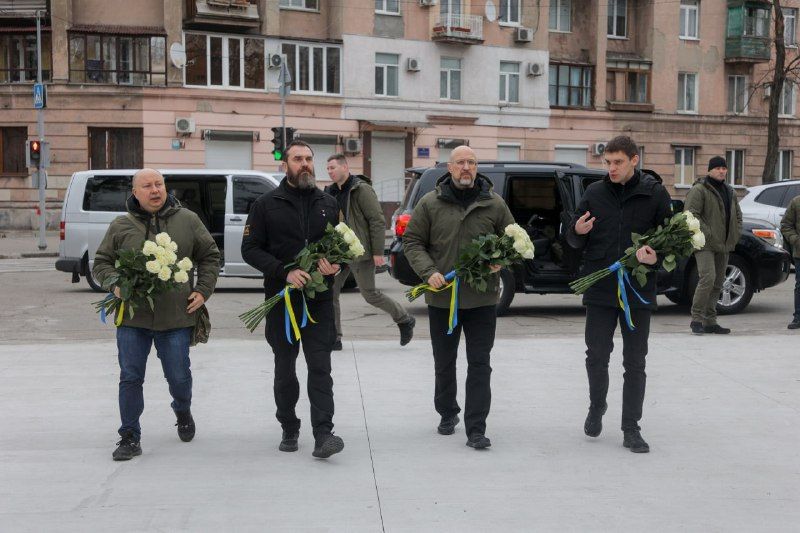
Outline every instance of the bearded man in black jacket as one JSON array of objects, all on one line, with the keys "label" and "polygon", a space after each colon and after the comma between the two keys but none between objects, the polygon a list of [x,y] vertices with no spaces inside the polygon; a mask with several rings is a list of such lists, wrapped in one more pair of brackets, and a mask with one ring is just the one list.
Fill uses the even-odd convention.
[{"label": "bearded man in black jacket", "polygon": [[[670,196],[659,180],[636,169],[639,159],[637,146],[628,136],[619,136],[607,143],[603,158],[609,174],[606,178],[588,186],[580,201],[566,236],[567,245],[583,251],[584,265],[582,274],[587,275],[610,266],[618,260],[632,244],[632,233],[642,234],[664,222],[671,214]],[[644,302],[631,293],[628,302],[633,327],[629,326],[619,301],[617,276],[606,277],[584,292],[583,302],[586,307],[585,339],[587,346],[586,367],[589,381],[590,405],[584,428],[586,436],[598,437],[602,430],[602,418],[607,408],[606,398],[609,384],[608,366],[616,327],[619,322],[623,341],[624,382],[621,429],[624,433],[623,445],[636,453],[649,453],[649,446],[641,436],[638,423],[642,416],[646,379],[645,368],[651,313],[656,307],[656,286],[655,273],[650,273],[645,287],[640,287],[634,278],[634,287]],[[659,261],[656,252],[645,244],[635,252],[639,263],[654,265]]]}]

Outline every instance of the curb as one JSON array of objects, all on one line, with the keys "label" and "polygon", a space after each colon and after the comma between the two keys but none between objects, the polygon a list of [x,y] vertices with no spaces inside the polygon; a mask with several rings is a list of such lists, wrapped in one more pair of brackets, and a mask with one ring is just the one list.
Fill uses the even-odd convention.
[{"label": "curb", "polygon": [[58,257],[58,254],[54,252],[27,252],[23,253],[16,252],[4,254],[0,253],[0,259],[18,259],[29,258]]}]

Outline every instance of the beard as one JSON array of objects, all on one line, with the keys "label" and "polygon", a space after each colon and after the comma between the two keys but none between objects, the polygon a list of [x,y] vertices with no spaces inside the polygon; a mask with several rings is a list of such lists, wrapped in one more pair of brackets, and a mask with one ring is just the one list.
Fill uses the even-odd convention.
[{"label": "beard", "polygon": [[474,187],[474,180],[470,174],[463,174],[458,177],[453,177],[452,181],[456,188],[461,189],[466,189]]},{"label": "beard", "polygon": [[314,170],[309,171],[301,171],[297,175],[287,171],[287,179],[290,184],[291,185],[299,189],[311,189],[316,186]]}]

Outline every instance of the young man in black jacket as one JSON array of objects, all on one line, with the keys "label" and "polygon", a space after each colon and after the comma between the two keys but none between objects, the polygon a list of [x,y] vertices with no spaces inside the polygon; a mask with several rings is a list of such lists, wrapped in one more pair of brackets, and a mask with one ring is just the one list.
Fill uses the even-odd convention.
[{"label": "young man in black jacket", "polygon": [[[282,165],[286,175],[277,189],[261,196],[254,204],[249,214],[242,241],[242,255],[247,263],[263,272],[266,298],[273,296],[289,284],[301,288],[309,281],[310,274],[300,269],[286,271],[285,265],[291,262],[299,251],[324,235],[328,223],[335,225],[339,222],[339,208],[336,200],[316,187],[314,172],[313,153],[309,145],[301,141],[293,141],[286,149]],[[326,459],[344,448],[342,439],[332,434],[334,407],[331,372],[331,351],[335,335],[332,293],[329,289],[306,300],[309,314],[315,319],[302,330],[301,340],[290,344],[286,337],[284,304],[278,304],[266,317],[266,339],[273,351],[275,363],[274,394],[277,409],[276,416],[283,429],[279,450],[287,452],[297,451],[300,425],[295,409],[299,395],[299,385],[295,367],[301,341],[308,369],[307,386],[315,446],[312,456]],[[340,269],[339,264],[331,264],[323,257],[318,264],[318,271],[325,276],[329,288],[333,283],[333,277]],[[299,314],[304,307],[300,289],[290,292],[292,306]]]},{"label": "young man in black jacket", "polygon": [[[610,266],[618,260],[632,244],[631,233],[642,234],[664,222],[671,214],[670,195],[657,179],[636,169],[639,159],[637,146],[628,136],[618,136],[607,144],[603,157],[609,173],[605,179],[588,186],[578,206],[567,234],[567,242],[571,247],[583,250],[584,264],[582,275],[586,275]],[[651,273],[645,286],[641,288],[633,277],[633,287],[647,303],[642,302],[628,291],[631,317],[634,327],[629,327],[617,293],[617,276],[606,277],[586,291],[583,300],[586,310],[585,338],[587,346],[586,367],[589,381],[590,407],[584,426],[585,435],[598,437],[602,430],[602,418],[607,408],[606,398],[609,384],[608,367],[616,326],[619,321],[623,342],[624,379],[622,415],[623,445],[636,453],[647,453],[650,447],[641,436],[638,423],[642,415],[646,379],[645,368],[651,313],[656,307],[656,275]],[[658,259],[654,250],[646,244],[637,250],[636,257],[641,264],[655,265]]]}]

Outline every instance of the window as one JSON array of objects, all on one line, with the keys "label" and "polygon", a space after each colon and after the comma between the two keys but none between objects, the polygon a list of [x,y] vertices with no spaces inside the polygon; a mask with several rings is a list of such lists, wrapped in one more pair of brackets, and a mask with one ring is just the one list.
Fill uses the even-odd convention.
[{"label": "window", "polygon": [[83,211],[126,212],[126,200],[131,194],[131,184],[132,180],[131,176],[97,176],[88,178],[85,188],[83,203]]},{"label": "window", "polygon": [[299,43],[284,43],[281,50],[287,57],[287,65],[292,77],[292,91],[310,94],[332,94],[337,95],[341,93],[341,47],[334,45]]},{"label": "window", "polygon": [[797,26],[797,9],[789,8],[782,8],[782,12],[784,19],[784,44],[787,46],[793,47],[797,46],[796,32]]},{"label": "window", "polygon": [[609,71],[607,79],[608,87],[608,93],[612,101],[635,103],[649,103],[649,81],[652,66],[649,62],[612,60],[607,62]]},{"label": "window", "polygon": [[559,64],[551,64],[549,68],[549,104],[554,107],[593,107],[592,88],[593,68],[589,66],[583,66]]},{"label": "window", "polygon": [[696,74],[692,73],[678,73],[678,103],[677,108],[678,112],[684,112],[693,113],[697,112],[697,93]]},{"label": "window", "polygon": [[782,116],[795,116],[795,107],[796,97],[795,84],[788,80],[785,80],[779,104],[779,114]]},{"label": "window", "polygon": [[398,96],[399,57],[397,54],[376,53],[375,66],[375,96]]},{"label": "window", "polygon": [[143,128],[95,128],[91,127],[88,129],[90,152],[89,169],[118,169],[143,168]]},{"label": "window", "polygon": [[236,214],[248,215],[252,204],[262,195],[274,189],[274,186],[264,180],[256,178],[243,176],[233,176],[233,212]]},{"label": "window", "polygon": [[698,0],[680,0],[680,7],[679,34],[682,39],[698,39]]},{"label": "window", "polygon": [[440,15],[461,15],[462,11],[461,0],[440,0]]},{"label": "window", "polygon": [[744,150],[731,149],[733,150],[726,150],[726,159],[728,166],[728,184],[735,186],[743,186],[744,164]]},{"label": "window", "polygon": [[232,36],[185,33],[187,61],[185,72],[185,84],[192,86],[205,86],[227,88],[265,89],[265,48],[264,39]]},{"label": "window", "polygon": [[747,89],[746,76],[736,75],[728,76],[728,96],[727,111],[733,113],[747,113]]},{"label": "window", "polygon": [[375,0],[375,12],[383,14],[400,14],[400,9],[399,0]]},{"label": "window", "polygon": [[499,101],[502,103],[519,103],[519,85],[520,79],[519,75],[520,67],[520,63],[510,62],[506,62],[500,61],[500,67],[499,90]]},{"label": "window", "polygon": [[440,61],[440,98],[444,100],[461,100],[461,59],[442,57]]},{"label": "window", "polygon": [[610,37],[617,37],[621,38],[626,37],[627,3],[627,0],[608,0],[608,14],[607,35]]},{"label": "window", "polygon": [[789,150],[780,150],[778,153],[778,158],[776,163],[775,174],[776,179],[781,180],[787,180],[792,179],[792,169],[793,151]]},{"label": "window", "polygon": [[695,149],[692,147],[675,147],[675,163],[674,176],[676,184],[688,185],[692,185],[695,180],[695,169],[694,165],[695,155]]},{"label": "window", "polygon": [[501,23],[514,24],[521,24],[521,0],[499,0],[499,20]]},{"label": "window", "polygon": [[549,12],[549,30],[554,31],[567,32],[571,31],[571,0],[551,0]]},{"label": "window", "polygon": [[25,148],[26,150],[27,131],[27,127],[0,127],[0,174],[5,175],[12,174],[23,175],[27,175]]},{"label": "window", "polygon": [[[36,33],[31,34],[0,34],[0,83],[36,82],[38,73]],[[43,81],[51,81],[51,38],[49,32],[42,32],[42,73]]]},{"label": "window", "polygon": [[69,32],[70,83],[97,83],[139,85],[166,85],[165,36],[122,36],[110,34],[98,34]]},{"label": "window", "polygon": [[279,4],[281,8],[287,8],[307,10],[319,11],[319,0],[280,0],[280,4]]},{"label": "window", "polygon": [[771,7],[754,7],[746,6],[744,9],[744,20],[743,35],[750,36],[768,38],[770,32],[769,23]]}]

